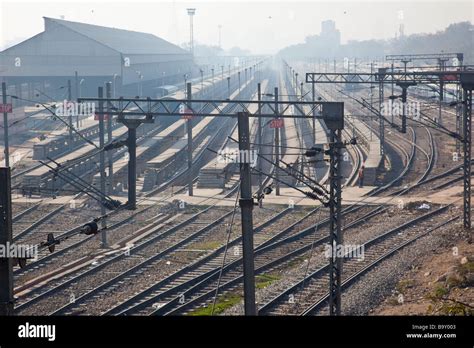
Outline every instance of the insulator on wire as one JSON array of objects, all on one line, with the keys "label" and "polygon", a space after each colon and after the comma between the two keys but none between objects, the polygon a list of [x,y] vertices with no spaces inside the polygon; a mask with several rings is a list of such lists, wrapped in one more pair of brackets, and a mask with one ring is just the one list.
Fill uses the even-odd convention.
[{"label": "insulator on wire", "polygon": [[318,195],[321,196],[325,196],[325,192],[321,189],[317,187],[312,187],[313,192]]},{"label": "insulator on wire", "polygon": [[53,233],[49,233],[47,236],[47,240],[48,250],[51,252],[49,253],[53,253],[55,249],[55,244],[56,246],[57,242],[54,237]]},{"label": "insulator on wire", "polygon": [[26,267],[27,261],[27,259],[25,258],[17,258],[17,262],[19,267],[22,268]]},{"label": "insulator on wire", "polygon": [[267,194],[271,194],[273,190],[271,186],[268,186],[263,189],[264,194],[269,195]]},{"label": "insulator on wire", "polygon": [[320,197],[316,194],[314,192],[306,191],[304,192],[306,196],[312,199],[320,201],[325,207],[329,206],[330,203],[326,196],[323,195],[324,198],[326,198],[326,201],[323,201],[321,197]]},{"label": "insulator on wire", "polygon": [[309,191],[305,191],[306,196],[307,196],[312,199],[316,200],[320,200],[320,198],[314,193]]},{"label": "insulator on wire", "polygon": [[305,152],[305,156],[308,157],[313,157],[317,155],[317,154],[322,152],[324,150],[321,148],[317,147],[313,146],[313,147]]},{"label": "insulator on wire", "polygon": [[98,233],[98,224],[94,221],[91,222],[86,224],[82,227],[81,233],[88,235],[92,235]]},{"label": "insulator on wire", "polygon": [[104,146],[104,150],[107,151],[114,149],[116,149],[125,146],[127,142],[124,140],[120,140],[122,141],[113,141],[113,142],[108,144]]},{"label": "insulator on wire", "polygon": [[102,202],[102,205],[106,208],[110,210],[113,210],[121,206],[121,202],[118,200],[111,200],[107,199]]}]

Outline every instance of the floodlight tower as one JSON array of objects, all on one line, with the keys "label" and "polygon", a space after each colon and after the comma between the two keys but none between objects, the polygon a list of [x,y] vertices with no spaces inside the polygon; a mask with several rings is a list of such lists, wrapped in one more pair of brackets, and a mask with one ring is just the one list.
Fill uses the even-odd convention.
[{"label": "floodlight tower", "polygon": [[194,47],[193,30],[193,17],[195,14],[196,9],[194,8],[187,8],[187,12],[190,18],[190,51],[193,56],[194,56]]}]

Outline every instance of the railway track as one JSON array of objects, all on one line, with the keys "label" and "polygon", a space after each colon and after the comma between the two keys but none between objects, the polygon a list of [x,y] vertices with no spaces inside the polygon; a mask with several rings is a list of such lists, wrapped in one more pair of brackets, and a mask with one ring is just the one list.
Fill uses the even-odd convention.
[{"label": "railway track", "polygon": [[[41,217],[41,218],[26,229],[20,234],[21,237],[25,236],[38,228],[38,226],[42,225],[46,223],[56,214],[67,206],[66,204],[55,209],[54,214],[49,214]],[[145,194],[144,197],[151,197],[155,195],[164,191],[168,186],[172,185],[184,177],[187,172],[188,171],[184,170],[176,174],[162,186],[155,189]],[[82,245],[83,243],[79,237],[74,237],[74,240],[69,240],[69,244],[66,250],[68,251],[76,246]],[[201,158],[204,152],[203,148],[194,159],[194,166],[196,170],[196,164]],[[16,217],[18,222],[26,213]],[[76,229],[72,229],[74,230],[64,232],[60,235],[68,234]],[[185,190],[184,188],[180,188],[175,194]],[[212,142],[216,135],[214,135],[210,142]],[[38,207],[30,210],[34,211],[38,209]],[[40,255],[41,259],[47,255]],[[50,259],[44,262],[50,263]],[[38,268],[38,264],[36,264],[34,268]],[[44,250],[42,253],[45,254]],[[221,129],[224,127],[222,125]],[[75,197],[76,199],[79,195]],[[125,222],[128,218],[124,220]],[[121,222],[116,222],[119,224]]]},{"label": "railway track", "polygon": [[[159,218],[141,230],[140,233],[146,233],[146,236],[135,242],[135,244],[128,246],[126,244],[120,245],[116,252],[101,256],[97,262],[94,262],[93,257],[89,257],[86,263],[80,260],[83,266],[81,270],[77,272],[73,272],[68,276],[64,277],[57,282],[50,283],[43,287],[39,294],[34,294],[18,301],[19,305],[15,308],[20,311],[38,301],[52,295],[57,293],[71,284],[83,280],[86,276],[97,274],[102,271],[108,266],[120,261],[126,260],[128,255],[145,255],[143,250],[147,248],[149,255],[156,254],[156,245],[161,242],[161,248],[176,248],[184,241],[189,241],[208,230],[213,225],[212,223],[199,229],[198,232],[190,233],[191,227],[194,222],[194,227],[201,225],[199,221],[210,211],[212,206],[210,206],[194,214],[189,217],[179,218],[175,216]],[[149,263],[158,258],[151,257],[143,261]],[[25,290],[32,288],[33,284],[25,284]],[[228,212],[222,216],[218,217],[217,221],[221,221],[224,216],[228,216]],[[163,251],[158,255],[163,256]]]},{"label": "railway track", "polygon": [[[190,280],[176,284],[173,280],[181,274],[176,274],[173,278],[167,279],[160,283],[134,297],[118,307],[107,312],[104,314],[127,314],[134,313],[137,309],[140,314],[144,314],[143,310],[149,314],[174,314],[177,312],[169,309],[181,301],[183,293],[179,294],[182,289],[187,288],[188,293],[185,294],[186,297],[193,296],[192,294],[197,291],[196,286],[199,285],[209,290],[207,292],[199,291],[197,296],[197,300],[186,301],[186,307],[192,306],[196,306],[200,299],[206,296],[210,296],[213,288],[203,284],[203,279],[207,277],[206,281],[209,282],[219,274],[219,268],[214,268],[210,260],[208,264],[204,265],[202,270]],[[288,242],[290,237],[305,245],[305,248],[301,249],[297,248],[300,253],[305,251],[311,243],[308,240],[304,241],[298,241],[298,238],[305,236],[312,241],[314,237],[309,234],[317,227],[325,223],[321,223],[306,229],[301,232],[287,238],[283,238],[290,230],[299,231],[295,228],[296,224],[285,230],[259,245],[256,249],[256,254],[258,254],[260,249],[273,244],[280,246]],[[364,221],[384,209],[377,207],[363,217],[359,222]],[[158,309],[150,312],[150,307],[162,300],[159,299],[165,299],[165,304]],[[238,267],[240,259],[231,262],[224,267],[228,270],[231,265]],[[237,274],[241,274],[237,268],[234,272],[235,277],[233,282],[238,282],[240,278]],[[357,211],[362,208],[353,206],[345,210],[345,212]],[[163,292],[161,288],[168,282],[174,286],[170,286]],[[284,262],[285,258],[280,258],[273,263]],[[233,281],[228,281],[222,286],[227,287]],[[215,258],[215,264],[220,264],[221,260]],[[177,294],[180,296],[170,299],[169,297]],[[183,310],[184,305],[181,305],[179,310]],[[322,236],[320,240],[325,240]],[[195,283],[201,281],[198,285]],[[126,306],[130,306],[125,310]]]},{"label": "railway track", "polygon": [[[457,219],[451,217],[434,227],[432,225],[435,218],[440,219],[447,216],[446,212],[449,206],[444,206],[412,219],[401,225],[384,232],[365,242],[360,246],[365,250],[363,261],[349,257],[346,253],[343,263],[343,288],[345,289],[364,274],[402,248],[437,229]],[[309,315],[321,310],[328,299],[329,273],[329,264],[320,260],[311,266],[311,272],[303,279],[272,298],[259,309],[259,313],[263,315]]]},{"label": "railway track", "polygon": [[36,210],[40,205],[40,203],[35,203],[26,208],[21,211],[16,213],[12,218],[12,222],[14,223],[18,222],[26,215]]},{"label": "railway track", "polygon": [[[177,270],[146,289],[139,289],[137,294],[116,306],[105,310],[101,314],[164,314],[168,315],[188,313],[208,302],[212,298],[223,258],[224,245],[197,261]],[[51,314],[79,314],[84,312],[84,308],[93,306],[96,300],[106,298],[109,294],[119,291],[122,285],[132,282],[144,273],[162,267],[163,259],[185,250],[187,246],[198,241],[216,226],[223,225],[231,212],[225,214],[199,229],[192,227],[192,235],[187,235],[186,224],[173,226],[161,234],[174,234],[178,240],[170,238],[169,243],[157,253],[143,256],[138,246],[150,242],[144,248],[156,242],[145,239],[128,250],[141,261],[126,265],[128,269],[119,272],[111,270],[105,271],[116,275],[95,285],[85,285],[82,291],[71,301],[54,310]],[[284,216],[292,217],[286,210],[273,216],[256,229],[256,261],[257,273],[262,273],[283,265],[308,252],[315,244],[322,245],[328,238],[314,234],[325,225],[324,221],[312,221],[320,211],[316,209],[309,213],[299,222],[295,222],[285,229],[275,232],[272,225],[280,223]],[[104,269],[115,262],[124,258],[123,254],[110,257],[106,255],[105,262],[97,263],[83,273],[74,273],[71,278],[66,277],[51,287],[46,286],[35,295],[36,290],[31,291],[32,297],[23,298],[18,310],[26,310],[40,301],[63,291],[69,291],[69,285],[76,285],[86,277]],[[432,136],[427,129],[429,151],[416,144],[416,134],[412,128],[413,140],[403,139],[410,147],[410,153],[398,145],[408,165],[402,176],[406,176],[409,168],[415,159],[416,149],[426,157],[426,168],[413,185],[394,192],[393,195],[402,195],[426,182],[436,160],[436,152]],[[221,289],[226,292],[234,290],[238,287],[242,279],[240,266],[241,258],[235,254],[224,267]],[[343,210],[346,215],[354,214],[353,220],[346,228],[361,224],[385,210],[382,206],[366,207],[353,205]],[[399,178],[373,191],[372,196],[386,191],[401,179]],[[362,151],[354,151],[353,156],[355,164],[360,166],[363,156]],[[239,238],[234,238],[228,246],[238,247]],[[353,182],[358,169],[353,169],[348,183]],[[156,220],[157,225],[165,223],[169,217],[163,217]],[[178,172],[176,180],[183,178],[183,172]],[[311,221],[306,228],[301,227]],[[366,248],[373,247],[369,243]],[[156,194],[159,190],[151,192]]]},{"label": "railway track", "polygon": [[[160,253],[161,254],[156,256],[158,257],[154,257],[153,260],[146,260],[147,264],[149,262],[154,262],[152,261],[158,260],[164,256]],[[135,270],[139,270],[145,265],[143,264],[138,265]],[[172,248],[170,248],[166,250],[169,251],[173,251]],[[186,240],[183,242],[187,243],[191,240]],[[216,225],[215,224],[215,222],[213,222],[210,226]],[[177,247],[179,243],[172,247],[175,248]],[[126,275],[124,274],[119,277],[125,277]],[[105,285],[106,284],[102,284],[102,289]],[[118,279],[116,279],[111,282],[114,282]],[[93,290],[96,291],[98,291],[98,289]],[[82,299],[84,297],[82,297],[78,299]],[[202,232],[201,230],[197,232]],[[208,229],[209,229],[209,227],[205,228]],[[231,191],[230,196],[232,193]],[[183,243],[179,244],[182,245],[182,244]]]}]

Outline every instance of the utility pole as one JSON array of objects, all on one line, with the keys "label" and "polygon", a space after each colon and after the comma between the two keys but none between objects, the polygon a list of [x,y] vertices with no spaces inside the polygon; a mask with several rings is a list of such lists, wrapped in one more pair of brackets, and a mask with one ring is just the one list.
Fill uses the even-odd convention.
[{"label": "utility pole", "polygon": [[[103,151],[101,151],[99,156],[100,176],[100,191],[104,194],[106,193],[105,172],[105,154],[103,150],[105,143],[104,115],[103,113],[104,109],[103,100],[103,87],[98,87],[98,97],[100,98],[98,106],[99,110],[99,148]],[[107,248],[106,226],[106,220],[104,217],[101,221],[102,232],[101,233],[101,239],[102,247]],[[107,213],[103,202],[101,202],[101,215],[103,216]],[[109,98],[108,94],[106,98]]]},{"label": "utility pole", "polygon": [[230,77],[227,77],[228,93],[228,100],[230,100],[231,93],[230,86]]},{"label": "utility pole", "polygon": [[[107,192],[109,195],[113,194],[114,189],[113,170],[113,154],[114,150],[110,150],[108,153],[108,188]],[[110,143],[112,142],[112,115],[107,113],[107,142]],[[111,82],[106,82],[106,98],[109,99],[111,98]],[[110,102],[107,102],[107,111],[111,111]]]},{"label": "utility pole", "polygon": [[[260,81],[257,85],[257,92],[258,92],[257,96],[259,104],[258,105],[258,152],[260,156],[262,153],[262,128],[261,107],[261,85]],[[261,193],[263,189],[262,184],[263,186],[262,164],[262,160],[258,158],[259,178],[259,194]],[[262,205],[262,200],[259,200],[259,204],[261,208]]]},{"label": "utility pole", "polygon": [[380,155],[383,157],[385,153],[384,148],[384,118],[381,111],[382,111],[384,100],[384,77],[386,72],[386,68],[379,68],[378,70],[379,86],[379,109],[378,107],[379,113],[379,126],[380,148]]},{"label": "utility pole", "polygon": [[[312,123],[313,131],[313,144],[317,143],[316,142],[316,122],[315,115],[316,117],[316,112],[314,109],[312,113],[313,115]],[[312,101],[314,104],[315,100],[315,83],[313,83],[312,86]]]},{"label": "utility pole", "polygon": [[[392,114],[391,118],[392,128],[394,125],[394,119],[393,106],[392,104],[391,116]],[[392,78],[391,85],[391,96],[395,95],[394,94],[394,81]],[[394,73],[394,64],[392,61],[391,66],[391,72]]]},{"label": "utility pole", "polygon": [[[193,151],[192,128],[192,117],[191,117],[186,120],[187,131],[187,138],[188,142],[187,147],[188,154],[187,152],[188,162],[188,192],[189,196],[193,196],[193,191],[192,168],[192,157]],[[187,100],[191,102],[192,96],[192,92],[191,83],[187,83]],[[191,104],[189,102],[188,107],[191,107]]]},{"label": "utility pole", "polygon": [[[337,253],[338,247],[343,246],[343,239],[341,225],[341,149],[343,145],[341,139],[342,125],[336,128],[329,125],[330,131],[329,141],[330,143],[330,172],[329,176],[330,182],[330,243],[331,247],[330,266],[330,282],[329,315],[341,315],[341,287],[342,259]],[[343,108],[338,112],[343,114]]]},{"label": "utility pole", "polygon": [[[338,253],[339,247],[343,245],[341,206],[341,167],[342,163],[341,156],[341,150],[343,146],[341,133],[344,127],[344,103],[332,104],[323,104],[322,117],[329,131],[329,153],[330,157],[329,180],[329,206],[330,210],[329,239],[330,250],[329,265],[330,269],[329,280],[329,315],[341,315],[341,290],[342,258]],[[308,79],[309,72],[306,75],[306,82],[315,83],[314,73],[312,81]]]},{"label": "utility pole", "polygon": [[[456,132],[457,134],[461,134],[461,126],[463,115],[463,106],[462,102],[463,94],[463,90],[461,85],[457,86],[456,100],[457,98],[456,113]],[[458,54],[457,57],[459,65],[459,68],[462,72],[463,66],[463,54]],[[456,143],[455,145],[457,154],[460,154],[461,148],[461,143],[458,138],[457,140],[456,138]]]},{"label": "utility pole", "polygon": [[[73,145],[73,134],[72,127],[73,129],[72,113],[70,112],[68,112],[69,126],[69,147],[72,151]],[[71,102],[72,100],[71,82],[70,78],[67,83],[68,95],[68,101]]]},{"label": "utility pole", "polygon": [[[244,287],[244,301],[245,315],[249,316],[253,316],[257,315],[257,311],[255,301],[255,287],[254,264],[253,226],[253,219],[252,215],[253,205],[251,181],[250,164],[248,161],[240,161],[240,196],[239,203],[241,210],[242,237],[243,259]],[[239,150],[241,154],[250,153],[249,117],[247,113],[243,112],[238,112],[238,122]],[[240,158],[251,158],[248,156],[240,156]]]},{"label": "utility pole", "polygon": [[214,68],[211,69],[212,75],[212,84],[211,97],[214,98],[215,90],[214,72]]},{"label": "utility pole", "polygon": [[[372,108],[373,106],[373,98],[374,88],[375,88],[371,83],[370,88],[370,104]],[[374,77],[373,76],[373,68],[374,64],[372,60],[370,64],[371,81],[373,82]]]},{"label": "utility pole", "polygon": [[401,127],[401,131],[402,133],[406,133],[407,118],[406,113],[407,92],[407,91],[410,86],[414,86],[417,84],[411,81],[399,81],[395,84],[398,86],[402,89],[401,99],[402,103],[402,114]]},{"label": "utility pole", "polygon": [[[279,169],[280,155],[280,139],[279,133],[280,135],[280,129],[277,124],[275,128],[275,161],[276,165],[275,172],[276,181],[275,186],[275,191],[276,197],[280,195]],[[275,109],[275,114],[276,112],[275,119],[278,120],[279,118],[278,93],[278,87],[275,87],[274,91]]]},{"label": "utility pole", "polygon": [[10,167],[9,160],[9,144],[8,123],[8,115],[6,107],[7,101],[7,92],[6,83],[2,82],[2,100],[4,107],[3,115],[4,137],[4,149],[5,163],[5,167]]},{"label": "utility pole", "polygon": [[240,76],[241,72],[239,70],[238,75],[238,80],[239,92],[240,94],[241,88],[241,83]]},{"label": "utility pole", "polygon": [[[6,250],[8,245],[12,245],[12,214],[11,191],[11,181],[10,170],[9,166],[4,168],[0,168],[0,213],[2,217],[0,220],[0,245],[5,246]],[[13,258],[9,257],[1,257],[0,262],[0,316],[13,315],[14,306],[13,289]]]},{"label": "utility pole", "polygon": [[464,228],[470,230],[471,228],[471,146],[472,136],[471,132],[472,124],[472,92],[474,88],[474,78],[471,76],[465,76],[461,75],[461,83],[463,90],[463,150],[464,155],[463,172],[464,194],[463,198],[464,211],[463,222]]},{"label": "utility pole", "polygon": [[[75,95],[76,99],[79,98],[79,86],[78,73],[79,72],[75,71]],[[76,128],[79,129],[79,112],[76,116]]]},{"label": "utility pole", "polygon": [[200,69],[201,81],[201,93],[203,90],[203,73],[204,73],[203,69]]},{"label": "utility pole", "polygon": [[[440,125],[442,125],[442,104],[444,97],[444,81],[442,77],[441,77],[439,81],[439,101],[438,118],[438,122],[436,122]],[[445,68],[445,62],[449,59],[445,58],[438,58],[439,66],[439,70],[444,72]]]},{"label": "utility pole", "polygon": [[140,124],[132,121],[124,121],[124,123],[128,129],[128,137],[127,142],[129,154],[128,173],[128,209],[132,210],[136,210],[136,129]]}]

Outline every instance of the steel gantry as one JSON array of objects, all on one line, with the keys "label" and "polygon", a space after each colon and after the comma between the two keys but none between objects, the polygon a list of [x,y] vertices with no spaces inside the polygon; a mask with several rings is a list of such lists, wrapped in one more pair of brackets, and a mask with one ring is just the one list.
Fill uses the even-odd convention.
[{"label": "steel gantry", "polygon": [[[394,69],[394,62],[399,61],[404,64],[404,70],[406,73],[407,67],[407,63],[418,60],[426,61],[431,60],[436,60],[440,71],[445,70],[446,62],[451,59],[457,59],[457,63],[452,65],[461,69],[462,69],[464,57],[464,53],[437,53],[433,54],[414,54],[392,55],[387,55],[385,59],[392,62],[392,72]],[[442,124],[442,104],[444,97],[444,79],[439,79],[439,111],[438,120],[439,124]],[[456,108],[456,133],[460,134],[461,132],[462,106],[461,108],[460,105]],[[463,95],[461,89],[458,84],[456,95],[458,101],[462,100]],[[460,143],[458,139],[456,139],[456,153],[460,153]],[[402,90],[406,95],[406,88]],[[393,90],[393,81],[392,83],[392,92]]]},{"label": "steel gantry", "polygon": [[[436,84],[440,82],[449,83],[460,85],[463,91],[463,99],[461,103],[463,107],[463,128],[462,135],[459,131],[451,135],[456,139],[460,139],[463,145],[464,163],[463,167],[464,189],[464,228],[471,228],[471,185],[470,181],[471,173],[470,165],[471,161],[471,132],[472,110],[472,90],[474,87],[474,71],[468,70],[450,70],[403,72],[389,71],[379,72],[374,74],[368,73],[306,73],[306,82],[314,84],[319,83],[361,83],[368,84],[379,83],[380,92],[378,97],[383,98],[383,87],[384,83],[394,83],[402,88],[402,101],[406,102],[407,88],[412,85],[419,84]],[[402,117],[402,128],[406,121],[406,116],[404,111]],[[383,117],[379,111],[379,118],[382,125],[383,123]],[[382,142],[384,130],[382,128],[380,132]],[[375,82],[372,81],[372,77],[375,77]]]},{"label": "steel gantry", "polygon": [[[238,117],[239,143],[239,150],[244,151],[249,150],[249,128],[248,121],[249,117],[268,118],[315,118],[322,119],[330,131],[330,202],[331,222],[330,226],[331,246],[342,242],[341,227],[341,148],[344,146],[341,139],[341,132],[344,126],[344,103],[340,102],[310,101],[297,100],[293,101],[282,101],[277,99],[269,101],[259,100],[233,100],[225,99],[221,100],[195,99],[191,102],[190,98],[180,100],[168,98],[155,99],[147,98],[79,98],[78,102],[108,103],[108,111],[98,111],[98,113],[106,113],[111,117],[117,114],[117,121],[122,123],[128,127],[128,137],[129,161],[128,165],[129,179],[128,206],[131,210],[136,208],[136,128],[143,123],[153,123],[155,117],[185,115],[195,117]],[[240,205],[242,209],[242,229],[244,277],[244,302],[246,315],[256,315],[254,270],[253,257],[253,225],[251,216],[253,208],[253,202],[249,166],[241,162],[240,171]],[[342,260],[337,253],[331,253],[331,297],[332,305],[331,314],[340,314],[341,284],[341,272]],[[187,168],[191,168],[191,161]],[[256,108],[250,106],[256,104]]]}]

